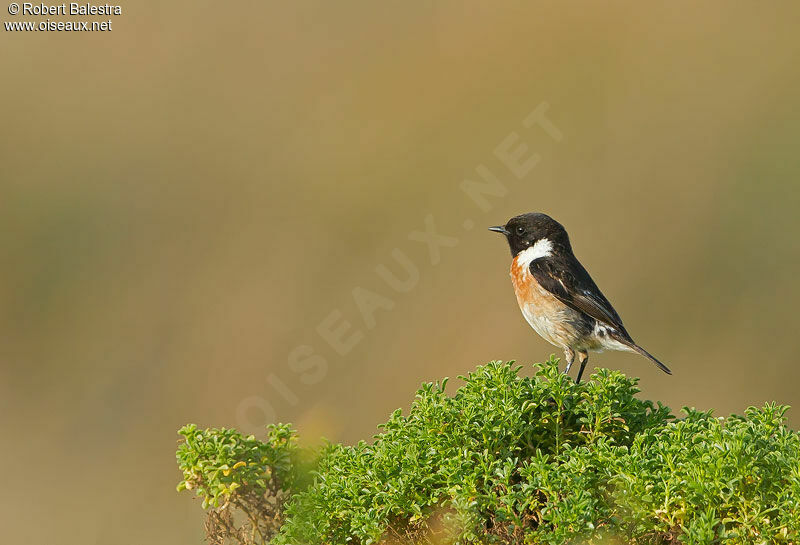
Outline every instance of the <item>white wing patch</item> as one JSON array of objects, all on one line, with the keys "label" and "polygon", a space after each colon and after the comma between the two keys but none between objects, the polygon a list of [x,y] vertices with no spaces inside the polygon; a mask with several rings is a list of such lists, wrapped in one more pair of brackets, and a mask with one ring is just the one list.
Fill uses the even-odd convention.
[{"label": "white wing patch", "polygon": [[632,348],[610,337],[611,333],[617,331],[611,327],[596,321],[592,334],[595,345],[594,350],[601,352],[604,350],[627,351],[633,351]]},{"label": "white wing patch", "polygon": [[607,336],[611,331],[615,330],[603,324],[598,321],[596,321],[593,332],[594,335],[600,337]]},{"label": "white wing patch", "polygon": [[552,244],[548,239],[544,238],[539,240],[532,246],[531,246],[519,253],[517,260],[518,264],[526,271],[532,262],[538,259],[550,256],[553,248]]}]

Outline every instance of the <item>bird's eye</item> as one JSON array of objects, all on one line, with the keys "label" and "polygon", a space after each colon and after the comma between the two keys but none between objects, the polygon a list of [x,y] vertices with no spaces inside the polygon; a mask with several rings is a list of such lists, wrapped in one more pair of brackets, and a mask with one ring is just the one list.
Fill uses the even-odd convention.
[{"label": "bird's eye", "polygon": [[525,233],[525,228],[522,226],[520,226],[516,228],[516,233],[519,235],[524,235]]}]

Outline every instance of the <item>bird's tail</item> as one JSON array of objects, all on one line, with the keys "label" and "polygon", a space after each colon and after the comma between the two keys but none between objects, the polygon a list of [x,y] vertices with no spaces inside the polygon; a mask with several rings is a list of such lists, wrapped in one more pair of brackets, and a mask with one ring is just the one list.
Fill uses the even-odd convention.
[{"label": "bird's tail", "polygon": [[672,375],[671,370],[665,365],[637,344],[632,342],[628,345],[636,352],[652,361],[657,367],[668,375]]}]

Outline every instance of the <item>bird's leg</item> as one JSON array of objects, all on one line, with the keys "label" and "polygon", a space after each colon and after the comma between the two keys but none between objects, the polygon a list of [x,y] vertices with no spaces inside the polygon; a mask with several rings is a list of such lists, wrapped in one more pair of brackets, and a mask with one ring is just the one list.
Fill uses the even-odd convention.
[{"label": "bird's leg", "polygon": [[589,357],[588,352],[584,351],[579,351],[578,355],[580,366],[576,381],[576,383],[580,383],[582,375],[586,366]]},{"label": "bird's leg", "polygon": [[571,366],[574,360],[575,354],[573,350],[569,346],[564,349],[565,354],[565,358],[567,363],[564,371],[565,375],[569,373]]}]

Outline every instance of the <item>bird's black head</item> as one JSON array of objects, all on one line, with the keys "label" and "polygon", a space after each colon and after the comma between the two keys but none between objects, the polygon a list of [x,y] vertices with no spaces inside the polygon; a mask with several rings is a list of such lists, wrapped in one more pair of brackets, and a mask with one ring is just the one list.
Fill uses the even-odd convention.
[{"label": "bird's black head", "polygon": [[554,250],[560,253],[571,253],[571,247],[567,233],[562,225],[547,215],[540,213],[527,213],[512,218],[503,226],[490,227],[489,230],[506,235],[506,237],[513,257],[540,241],[546,239],[551,244]]}]

